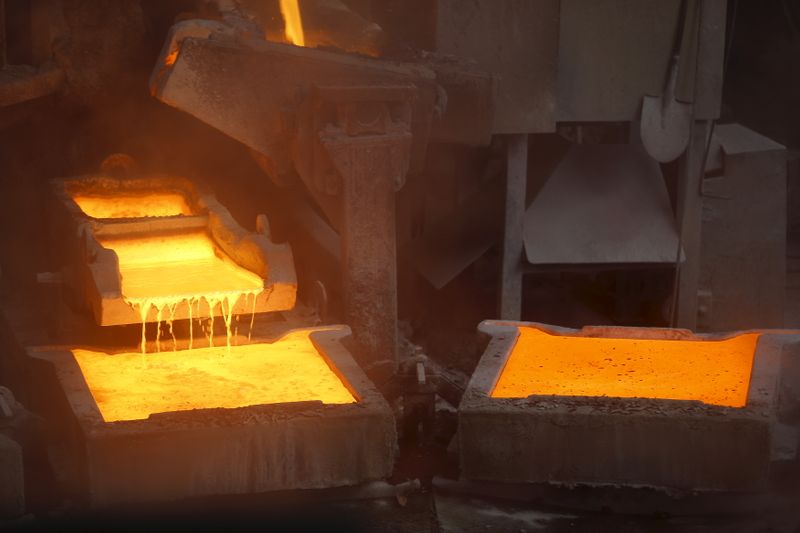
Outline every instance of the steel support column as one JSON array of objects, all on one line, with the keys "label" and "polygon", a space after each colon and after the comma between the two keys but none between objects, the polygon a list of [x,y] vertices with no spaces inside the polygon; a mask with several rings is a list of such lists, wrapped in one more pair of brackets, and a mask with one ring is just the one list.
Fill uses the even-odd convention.
[{"label": "steel support column", "polygon": [[701,186],[705,171],[705,158],[710,126],[708,121],[694,123],[688,147],[681,159],[678,183],[678,217],[680,228],[680,240],[686,259],[677,265],[677,296],[674,326],[693,330],[697,329],[698,299],[702,238],[702,193]]},{"label": "steel support column", "polygon": [[380,380],[395,372],[397,363],[397,272],[395,194],[404,183],[410,162],[412,136],[410,132],[410,105],[415,93],[414,87],[333,87],[319,89],[320,110],[332,104],[336,109],[336,122],[319,125],[319,139],[340,181],[332,187],[341,191],[341,222],[342,294],[345,320],[352,328],[355,354],[368,373]]},{"label": "steel support column", "polygon": [[507,164],[506,181],[505,216],[499,298],[499,318],[506,320],[521,320],[524,249],[524,223],[526,204],[527,167],[528,145],[528,135],[524,134],[507,135],[506,156]]}]

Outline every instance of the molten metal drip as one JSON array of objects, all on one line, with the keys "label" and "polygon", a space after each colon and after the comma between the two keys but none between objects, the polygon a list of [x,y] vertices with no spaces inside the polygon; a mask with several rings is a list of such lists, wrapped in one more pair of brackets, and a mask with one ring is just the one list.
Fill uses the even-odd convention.
[{"label": "molten metal drip", "polygon": [[105,422],[146,419],[153,413],[180,411],[207,408],[233,408],[265,404],[319,400],[326,404],[346,404],[358,401],[313,345],[307,332],[290,332],[277,342],[234,346],[227,351],[223,348],[197,348],[192,350],[170,351],[148,355],[146,365],[142,364],[141,355],[137,353],[109,354],[80,349],[71,350]]},{"label": "molten metal drip", "polygon": [[305,46],[305,39],[300,10],[297,0],[280,0],[280,10],[284,20],[285,26],[285,34],[288,41],[298,46]]},{"label": "molten metal drip", "polygon": [[496,398],[524,398],[530,395],[544,395],[698,400],[707,404],[743,408],[747,403],[750,377],[758,334],[747,334],[719,341],[651,340],[574,337],[554,335],[532,328],[520,328],[520,335],[491,395]]},{"label": "molten metal drip", "polygon": [[[123,298],[138,311],[142,322],[142,354],[146,347],[145,325],[153,313],[158,324],[156,342],[160,352],[160,324],[167,311],[172,321],[178,308],[187,304],[191,318],[195,306],[199,309],[202,304],[208,305],[210,322],[208,331],[209,343],[213,347],[213,334],[214,316],[218,307],[226,326],[226,346],[231,347],[231,325],[234,308],[244,296],[245,303],[252,294],[254,305],[257,296],[263,289],[263,280],[255,274],[239,266],[217,251],[209,236],[202,231],[152,236],[107,237],[98,239],[103,247],[113,250],[118,255]],[[190,347],[193,342],[190,319]]]},{"label": "molten metal drip", "polygon": [[138,194],[108,196],[108,195],[76,193],[71,197],[83,212],[90,217],[101,219],[126,218],[161,217],[181,215],[191,215],[192,211],[184,196],[178,193],[168,192],[154,192]]},{"label": "molten metal drip", "polygon": [[248,334],[248,341],[250,341],[254,324],[254,319],[256,307],[256,298],[254,294],[251,313],[250,326]]}]

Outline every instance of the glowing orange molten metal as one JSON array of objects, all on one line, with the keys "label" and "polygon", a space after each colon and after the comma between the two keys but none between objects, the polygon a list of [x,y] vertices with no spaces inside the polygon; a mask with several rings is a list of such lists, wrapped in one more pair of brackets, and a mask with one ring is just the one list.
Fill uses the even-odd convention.
[{"label": "glowing orange molten metal", "polygon": [[303,29],[302,20],[300,9],[298,4],[298,0],[280,0],[280,10],[285,23],[285,34],[288,41],[298,46],[305,46],[305,37]]},{"label": "glowing orange molten metal", "polygon": [[153,192],[133,195],[123,195],[115,194],[114,196],[78,193],[72,195],[72,198],[86,215],[99,219],[128,218],[161,217],[193,214],[184,196],[178,193],[168,192]]},{"label": "glowing orange molten metal", "polygon": [[354,403],[358,401],[312,344],[307,332],[291,332],[276,342],[236,346],[228,351],[224,348],[207,348],[143,355],[137,353],[109,354],[79,349],[71,350],[105,422],[146,419],[150,414],[208,408],[234,408],[255,405],[319,400],[327,404]]},{"label": "glowing orange molten metal", "polygon": [[534,328],[520,328],[520,335],[491,395],[496,398],[522,398],[532,395],[544,395],[698,400],[707,404],[734,407],[746,406],[750,378],[758,334],[747,334],[721,341],[652,340],[598,338],[552,335]]},{"label": "glowing orange molten metal", "polygon": [[169,298],[190,298],[198,295],[248,292],[263,289],[263,281],[259,276],[241,267],[217,251],[211,238],[203,230],[182,233],[117,237],[106,237],[98,239],[102,246],[115,251],[119,259],[123,295],[130,300]]},{"label": "glowing orange molten metal", "polygon": [[189,306],[190,318],[193,309],[199,307],[201,300],[205,300],[211,311],[211,327],[209,331],[209,341],[213,346],[213,321],[215,307],[219,307],[219,314],[225,320],[227,335],[227,344],[230,345],[233,308],[240,299],[252,297],[254,305],[256,295],[263,290],[263,280],[257,275],[239,266],[218,250],[206,232],[201,231],[179,233],[98,238],[103,247],[113,250],[118,256],[123,298],[139,310],[142,320],[142,351],[146,350],[145,324],[152,310],[156,311],[156,318],[159,324],[163,318],[170,326],[177,306],[183,304]]}]

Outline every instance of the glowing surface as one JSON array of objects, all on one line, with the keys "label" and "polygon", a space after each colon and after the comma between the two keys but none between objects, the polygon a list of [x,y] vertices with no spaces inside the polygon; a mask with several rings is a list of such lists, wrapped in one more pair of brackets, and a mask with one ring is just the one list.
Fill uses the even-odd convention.
[{"label": "glowing surface", "polygon": [[165,64],[166,66],[170,66],[174,65],[177,60],[178,54],[179,56],[179,49],[177,48],[173,50],[166,56],[165,60]]},{"label": "glowing surface", "polygon": [[[182,233],[98,238],[103,247],[113,250],[118,256],[123,298],[139,311],[142,322],[142,337],[141,346],[144,353],[146,343],[145,328],[151,309],[155,309],[157,322],[165,321],[171,326],[176,307],[184,302],[189,306],[190,322],[192,310],[204,299],[210,309],[209,341],[213,346],[213,323],[215,308],[219,306],[219,315],[225,320],[228,346],[230,344],[233,309],[240,299],[252,297],[253,305],[257,294],[263,290],[263,280],[257,275],[239,266],[217,250],[207,233],[202,230]],[[190,326],[190,336],[194,333]]]},{"label": "glowing surface", "polygon": [[356,399],[332,370],[310,341],[307,332],[293,332],[272,344],[263,343],[222,348],[205,348],[143,355],[139,353],[109,354],[79,349],[71,350],[105,422],[145,419],[152,413],[180,411],[205,408],[233,408],[255,405],[319,400],[327,404],[355,403]]},{"label": "glowing surface", "polygon": [[123,295],[131,300],[164,297],[188,298],[198,295],[233,292],[245,292],[263,288],[263,281],[259,276],[243,268],[217,252],[211,238],[203,230],[176,234],[115,237],[98,239],[102,246],[113,250],[119,258]]},{"label": "glowing surface", "polygon": [[734,407],[745,407],[758,334],[747,334],[721,341],[650,340],[593,338],[552,335],[533,328],[520,328],[520,335],[491,395],[496,398],[522,398],[532,395],[631,397],[684,400],[697,400],[707,404]]},{"label": "glowing surface", "polygon": [[280,0],[280,10],[284,20],[285,26],[285,34],[288,41],[298,46],[305,46],[305,38],[302,24],[302,20],[298,0]]},{"label": "glowing surface", "polygon": [[72,198],[86,215],[100,219],[161,217],[192,214],[191,209],[183,195],[172,192],[150,192],[148,193],[110,196],[106,195],[75,193]]}]

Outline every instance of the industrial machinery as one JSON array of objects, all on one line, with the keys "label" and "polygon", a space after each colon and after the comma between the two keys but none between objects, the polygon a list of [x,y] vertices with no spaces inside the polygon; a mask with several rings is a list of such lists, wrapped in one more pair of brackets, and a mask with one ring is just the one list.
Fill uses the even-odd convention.
[{"label": "industrial machinery", "polygon": [[[78,310],[87,310],[101,329],[128,324],[140,326],[142,338],[135,349],[118,340],[103,346],[89,335],[65,346],[58,330],[48,347],[29,347],[27,357],[33,362],[33,387],[56,395],[39,409],[61,429],[76,496],[93,506],[171,500],[196,496],[349,485],[389,476],[393,464],[395,431],[391,409],[339,341],[350,333],[345,327],[297,328],[284,320],[262,325],[263,316],[295,308],[297,285],[290,246],[272,242],[267,217],[259,214],[256,233],[245,232],[209,191],[186,179],[157,176],[115,178],[99,175],[52,182],[51,230],[53,246],[62,248],[61,284]],[[235,468],[232,457],[244,461]]]},{"label": "industrial machinery", "polygon": [[577,331],[538,324],[486,321],[480,328],[492,337],[459,407],[459,441],[464,479],[519,483],[630,485],[699,491],[755,492],[768,490],[771,470],[783,462],[797,460],[798,428],[789,424],[798,406],[787,391],[795,377],[787,374],[791,360],[796,359],[797,334],[751,331],[733,335],[697,335],[679,329],[587,327]]},{"label": "industrial machinery", "polygon": [[[437,402],[450,403],[450,456],[457,456],[462,480],[479,483],[644,486],[675,491],[765,491],[775,465],[797,462],[797,334],[784,328],[786,225],[784,147],[738,124],[719,124],[726,51],[726,0],[405,0],[217,0],[173,6],[141,2],[141,25],[124,35],[144,35],[134,90],[103,107],[123,139],[98,169],[46,174],[36,222],[47,228],[30,238],[47,249],[47,260],[19,262],[38,279],[4,301],[0,368],[20,397],[51,424],[56,442],[48,452],[59,482],[92,506],[300,489],[328,489],[387,479],[396,471],[397,442],[430,443],[442,424]],[[98,25],[63,2],[37,0],[28,12],[39,65],[23,69],[12,85],[0,77],[0,106],[56,96],[92,108],[86,95],[112,76],[87,76],[81,66]],[[122,64],[134,54],[126,44],[103,53]],[[97,117],[87,137],[116,129]],[[71,153],[99,155],[76,141]],[[123,68],[96,61],[101,74]],[[124,20],[127,7],[104,7]]]}]

